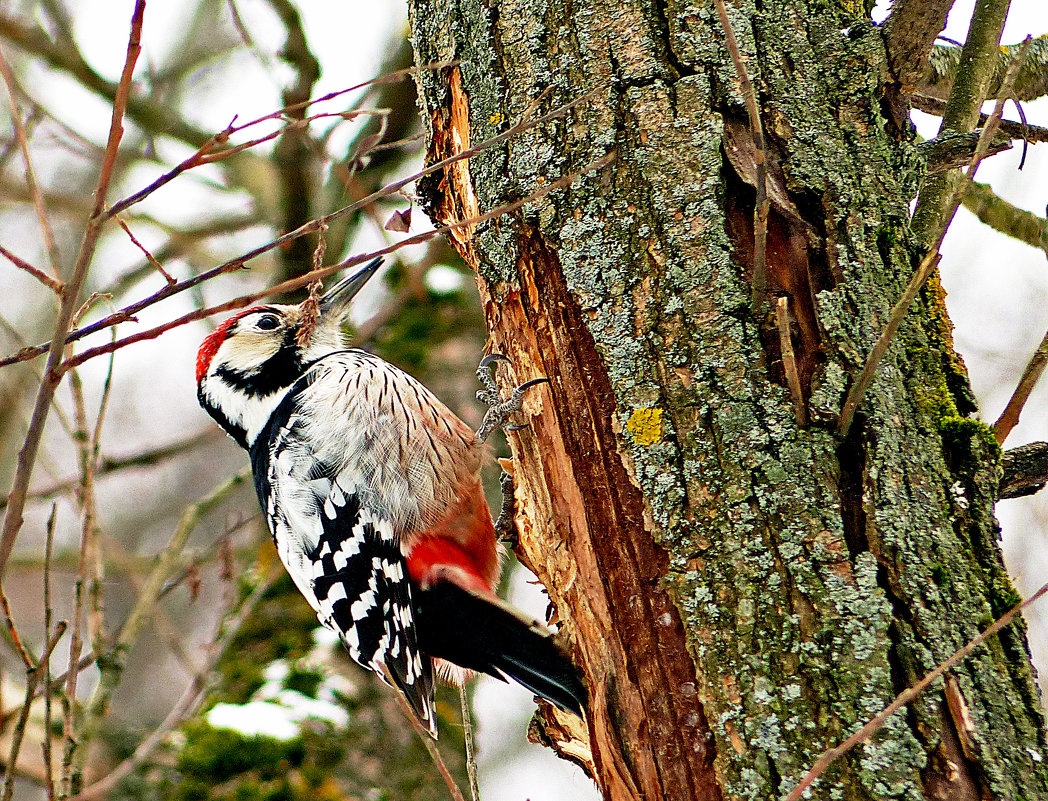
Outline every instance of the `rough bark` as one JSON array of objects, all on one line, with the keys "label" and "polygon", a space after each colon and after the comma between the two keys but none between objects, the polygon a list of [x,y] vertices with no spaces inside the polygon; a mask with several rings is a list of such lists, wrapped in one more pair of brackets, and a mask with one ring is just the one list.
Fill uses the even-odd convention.
[{"label": "rough bark", "polygon": [[[712,4],[528,0],[412,0],[412,29],[419,62],[459,58],[459,66],[419,80],[433,159],[500,131],[549,85],[560,102],[597,89],[596,98],[567,117],[453,169],[421,189],[438,221],[455,221],[514,198],[613,151],[617,162],[512,217],[457,235],[455,245],[478,274],[494,349],[512,356],[518,381],[544,374],[552,383],[527,401],[530,427],[513,435],[522,556],[543,583],[593,696],[588,721],[593,770],[607,799],[775,798],[789,790],[816,759],[1016,600],[1001,562],[992,507],[999,479],[998,450],[988,429],[968,417],[975,410],[936,282],[902,327],[846,439],[833,433],[843,396],[922,255],[907,229],[907,206],[920,177],[920,160],[881,102],[890,77],[882,38],[854,4],[784,0],[728,8],[761,99],[769,156],[768,291],[790,300],[792,335],[812,424],[798,429],[784,380],[774,320],[752,317],[748,280],[753,258],[753,205],[745,112]],[[1024,633],[1020,625],[1004,632],[868,742],[834,765],[813,791],[818,798],[1048,798],[1048,754]],[[551,724],[547,741],[563,743],[564,733]]]}]

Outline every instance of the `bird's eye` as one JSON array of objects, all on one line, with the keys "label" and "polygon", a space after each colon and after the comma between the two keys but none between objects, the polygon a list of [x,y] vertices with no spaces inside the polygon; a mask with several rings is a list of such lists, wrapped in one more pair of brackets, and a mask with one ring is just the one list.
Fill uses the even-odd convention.
[{"label": "bird's eye", "polygon": [[260,330],[270,331],[276,329],[279,325],[279,320],[276,315],[267,314],[260,317],[256,322],[255,327]]}]

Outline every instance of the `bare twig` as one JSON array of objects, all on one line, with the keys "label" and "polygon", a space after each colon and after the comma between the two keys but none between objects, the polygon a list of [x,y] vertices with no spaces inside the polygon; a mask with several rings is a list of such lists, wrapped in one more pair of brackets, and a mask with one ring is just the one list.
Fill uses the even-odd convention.
[{"label": "bare twig", "polygon": [[105,159],[102,164],[95,192],[94,205],[72,273],[64,288],[54,334],[49,349],[47,363],[23,446],[18,455],[17,465],[0,534],[0,586],[6,564],[23,521],[22,515],[28,487],[53,397],[62,376],[60,365],[65,342],[77,301],[101,232],[105,200],[123,131],[122,121],[127,102],[134,67],[139,55],[145,0],[136,0],[126,58],[115,100]]},{"label": "bare twig", "polygon": [[5,625],[11,641],[27,669],[31,669],[34,665],[34,661],[24,645],[22,641],[14,621],[6,594],[0,587],[0,610],[2,610]]},{"label": "bare twig", "polygon": [[[282,235],[232,260],[179,283],[169,286],[100,320],[69,333],[66,342],[72,342],[103,329],[131,319],[138,312],[172,296],[200,285],[218,276],[244,269],[247,262],[297,238],[317,231],[339,218],[368,206],[381,198],[398,194],[408,185],[427,175],[440,171],[457,162],[473,157],[521,133],[564,115],[574,108],[592,98],[596,92],[591,92],[554,109],[546,114],[538,117],[524,117],[504,132],[437,162],[407,177],[391,183],[351,204]],[[52,343],[23,348],[13,355],[0,359],[0,367],[32,359],[48,351]],[[399,246],[420,242],[452,228],[447,227],[435,232],[419,235],[403,242]],[[391,252],[391,248],[375,252],[376,255]],[[500,207],[511,210],[521,204]],[[270,294],[291,290],[282,288]]]},{"label": "bare twig", "polygon": [[1044,337],[1026,367],[1016,388],[1002,413],[994,425],[995,438],[999,444],[1003,444],[1012,430],[1018,422],[1023,409],[1031,393],[1041,376],[1048,361],[1048,331]]},{"label": "bare twig", "polygon": [[[96,476],[100,477],[118,471],[139,467],[147,467],[159,464],[170,458],[181,455],[206,443],[218,441],[223,435],[220,429],[210,428],[178,442],[127,456],[105,457],[99,458]],[[73,477],[56,482],[44,488],[28,493],[27,498],[36,499],[47,498],[76,489],[79,483],[79,477]],[[0,498],[0,510],[6,506],[6,501]]]},{"label": "bare twig", "polygon": [[787,384],[789,388],[794,409],[797,426],[802,427],[807,426],[807,412],[793,347],[789,321],[788,298],[782,296],[777,300],[776,309],[776,317],[782,358]]},{"label": "bare twig", "polygon": [[31,275],[54,292],[60,295],[63,289],[63,285],[60,281],[50,277],[45,273],[14,254],[6,248],[0,245],[0,254],[12,262],[15,266]]},{"label": "bare twig", "polygon": [[149,264],[153,266],[165,279],[169,285],[177,284],[177,280],[172,277],[146,247],[137,239],[123,219],[118,216],[113,215],[117,222],[125,232],[131,241],[143,254],[146,258]]},{"label": "bare twig", "polygon": [[[51,654],[67,628],[67,621],[59,621],[53,634],[48,641],[39,664],[27,671],[25,699],[20,712],[18,720],[12,733],[12,740],[8,758],[6,775],[2,795],[2,801],[11,801],[18,757],[20,752],[36,688],[44,672],[44,665],[49,661]],[[49,737],[51,732],[45,732],[45,736]]]},{"label": "bare twig", "polygon": [[393,245],[349,258],[342,262],[309,272],[260,291],[241,296],[214,306],[194,311],[155,327],[126,337],[108,345],[102,345],[85,351],[70,359],[63,365],[63,369],[70,369],[98,356],[109,353],[137,342],[155,338],[168,331],[194,321],[219,313],[244,307],[264,297],[293,291],[334,273],[401,249],[410,245],[417,244],[454,230],[464,229],[510,213],[572,183],[583,175],[606,166],[614,161],[616,155],[610,154],[581,168],[579,172],[570,174],[539,188],[525,198],[503,205],[483,214],[409,237]]},{"label": "bare twig", "polygon": [[[46,783],[47,801],[53,801],[55,794],[53,767],[52,738],[52,708],[50,687],[51,681],[50,658],[41,661],[43,669],[44,721],[44,734],[42,745]],[[53,614],[51,598],[51,569],[57,508],[57,504],[53,503],[46,530],[45,554],[43,573],[44,631],[51,631]]]},{"label": "bare twig", "polygon": [[965,190],[974,178],[979,167],[987,153],[1025,52],[1025,47],[1021,47],[1015,59],[1009,67],[1002,85],[1002,92],[989,119],[981,132],[979,140],[964,176],[963,182],[954,188],[941,226],[934,238],[934,243],[925,256],[902,297],[892,310],[888,322],[870,353],[860,375],[847,394],[838,424],[838,432],[842,437],[848,432],[857,407],[872,381],[878,366],[916,296],[940,260],[939,250],[945,237],[948,225],[960,204]]},{"label": "bare twig", "polygon": [[207,688],[207,678],[230,646],[237,633],[275,579],[275,575],[263,579],[244,602],[234,618],[224,625],[222,633],[210,650],[204,670],[193,678],[180,698],[164,720],[135,750],[133,754],[118,765],[106,776],[83,790],[68,801],[93,801],[107,796],[119,782],[150,757],[168,734],[194,711],[203,699]]},{"label": "bare twig", "polygon": [[755,91],[746,69],[744,61],[728,17],[724,0],[715,0],[716,9],[725,35],[725,42],[740,82],[740,86],[745,103],[755,147],[756,177],[756,201],[754,215],[754,257],[752,289],[754,316],[760,319],[763,315],[766,290],[766,248],[768,220],[770,209],[770,200],[767,193],[767,159],[761,119]]},{"label": "bare twig", "polygon": [[471,797],[471,801],[479,801],[479,788],[473,731],[471,712],[467,690],[464,681],[458,687],[459,691],[465,748],[466,767]]},{"label": "bare twig", "polygon": [[26,183],[33,201],[42,236],[56,282],[61,283],[61,259],[40,188],[35,175],[29,150],[29,141],[21,117],[21,113],[15,98],[16,86],[13,74],[1,49],[0,52],[0,72],[7,88],[8,104],[16,137],[22,154],[25,171]]},{"label": "bare twig", "polygon": [[838,424],[838,434],[843,437],[847,434],[859,403],[872,382],[878,366],[889,347],[896,333],[918,293],[941,258],[936,247],[927,253],[900,299],[892,309],[882,332],[867,358],[862,371],[850,389],[843,404]]},{"label": "bare twig", "polygon": [[883,726],[890,716],[915,699],[947,671],[961,662],[991,637],[1014,620],[1018,613],[1048,593],[1048,582],[1031,596],[1014,607],[930,672],[916,684],[898,695],[895,700],[857,731],[839,745],[826,751],[818,758],[810,771],[792,790],[783,801],[800,801],[804,793],[821,775],[832,762],[868,738]]},{"label": "bare twig", "polygon": [[[465,801],[463,796],[441,755],[433,739],[421,724],[401,692],[394,688],[392,693],[400,709],[425,747],[430,757],[445,783],[454,801]],[[388,673],[387,667],[386,683],[392,688],[397,687]]]}]

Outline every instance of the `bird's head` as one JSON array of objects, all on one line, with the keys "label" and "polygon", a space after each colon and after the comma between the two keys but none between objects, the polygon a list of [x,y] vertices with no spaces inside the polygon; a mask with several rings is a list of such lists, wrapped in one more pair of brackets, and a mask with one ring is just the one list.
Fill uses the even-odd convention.
[{"label": "bird's head", "polygon": [[[340,325],[353,298],[383,262],[380,257],[337,284],[320,298],[317,317],[310,313],[306,304],[257,306],[238,313],[226,320],[205,338],[198,351],[196,363],[198,398],[205,410],[242,446],[249,447],[287,391],[313,361],[343,347]],[[306,337],[301,336],[304,325],[311,328]]]}]

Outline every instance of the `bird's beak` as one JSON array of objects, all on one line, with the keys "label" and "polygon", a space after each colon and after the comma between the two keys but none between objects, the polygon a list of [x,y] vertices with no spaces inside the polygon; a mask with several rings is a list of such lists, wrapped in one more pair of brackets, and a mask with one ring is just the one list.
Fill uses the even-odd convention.
[{"label": "bird's beak", "polygon": [[337,320],[342,318],[352,300],[359,291],[376,272],[383,262],[383,258],[379,257],[373,260],[357,272],[337,283],[320,298],[319,304],[322,317],[329,317],[334,316]]}]

